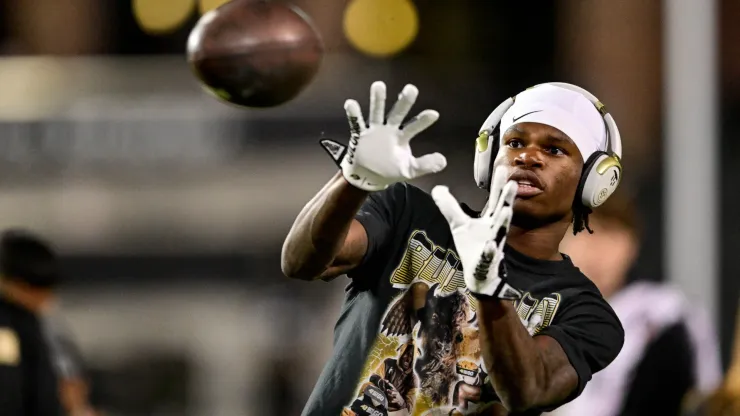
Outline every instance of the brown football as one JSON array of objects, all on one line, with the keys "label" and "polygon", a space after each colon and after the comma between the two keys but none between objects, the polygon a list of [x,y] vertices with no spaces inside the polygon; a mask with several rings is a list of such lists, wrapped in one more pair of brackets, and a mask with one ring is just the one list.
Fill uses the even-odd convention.
[{"label": "brown football", "polygon": [[320,36],[306,15],[294,5],[266,0],[233,0],[203,15],[190,33],[187,45],[188,60],[194,73],[209,91],[218,97],[233,104],[248,107],[274,107],[293,99],[307,86],[317,73],[323,57],[324,47]]}]

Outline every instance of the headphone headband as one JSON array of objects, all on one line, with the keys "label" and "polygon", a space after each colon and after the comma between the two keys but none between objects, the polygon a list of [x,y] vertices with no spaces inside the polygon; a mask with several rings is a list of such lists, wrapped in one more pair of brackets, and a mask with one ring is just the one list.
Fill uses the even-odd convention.
[{"label": "headphone headband", "polygon": [[607,110],[606,106],[596,97],[588,91],[578,86],[572,84],[560,82],[550,82],[548,83],[539,84],[530,88],[535,88],[544,85],[550,85],[570,90],[579,93],[590,101],[594,105],[601,115],[604,120],[607,131],[607,153],[620,159],[622,156],[622,150],[621,137],[617,126],[612,116]]}]

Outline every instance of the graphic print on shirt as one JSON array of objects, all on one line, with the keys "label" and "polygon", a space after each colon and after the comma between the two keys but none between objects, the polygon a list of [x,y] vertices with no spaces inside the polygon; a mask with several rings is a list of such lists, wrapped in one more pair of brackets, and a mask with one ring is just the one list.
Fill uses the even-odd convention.
[{"label": "graphic print on shirt", "polygon": [[[499,401],[486,372],[480,350],[477,316],[477,301],[465,287],[461,264],[457,253],[433,243],[424,231],[416,230],[409,238],[406,251],[390,278],[392,286],[402,292],[391,301],[382,319],[378,335],[365,363],[353,402],[343,410],[342,416],[403,416],[476,415]],[[530,334],[534,335],[552,323],[560,302],[560,294],[551,294],[539,299],[526,292],[522,299],[516,303],[517,313]]]}]

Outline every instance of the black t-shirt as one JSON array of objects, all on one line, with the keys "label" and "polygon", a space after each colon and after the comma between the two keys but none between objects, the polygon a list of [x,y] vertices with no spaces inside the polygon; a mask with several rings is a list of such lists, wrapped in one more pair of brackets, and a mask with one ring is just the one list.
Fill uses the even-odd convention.
[{"label": "black t-shirt", "polygon": [[[429,194],[411,185],[399,183],[371,195],[356,216],[368,233],[368,251],[360,266],[351,272],[345,300],[335,328],[334,349],[303,412],[305,416],[358,415],[486,415],[499,402],[489,380],[479,349],[476,310],[477,302],[466,289],[459,260],[449,226]],[[579,376],[578,389],[568,400],[577,397],[594,373],[601,370],[617,356],[623,343],[624,333],[618,318],[593,284],[575,267],[566,255],[562,261],[547,261],[532,259],[507,247],[505,260],[511,284],[526,293],[516,304],[518,313],[534,336],[548,335],[559,342]]]},{"label": "black t-shirt", "polygon": [[40,321],[34,314],[0,297],[0,416],[52,416],[61,415],[57,377],[52,362],[47,340]]}]

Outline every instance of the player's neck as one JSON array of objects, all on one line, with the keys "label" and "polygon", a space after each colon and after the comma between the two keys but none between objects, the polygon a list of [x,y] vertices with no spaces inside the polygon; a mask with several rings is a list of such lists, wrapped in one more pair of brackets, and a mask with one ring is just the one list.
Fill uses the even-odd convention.
[{"label": "player's neck", "polygon": [[561,241],[568,226],[567,224],[553,223],[545,226],[532,229],[523,228],[512,224],[507,239],[507,244],[517,251],[525,255],[536,259],[545,260],[563,260],[559,250]]},{"label": "player's neck", "polygon": [[0,295],[11,302],[35,314],[42,314],[50,305],[52,296],[51,291],[47,289],[34,288],[21,283],[5,280],[0,287]]}]

